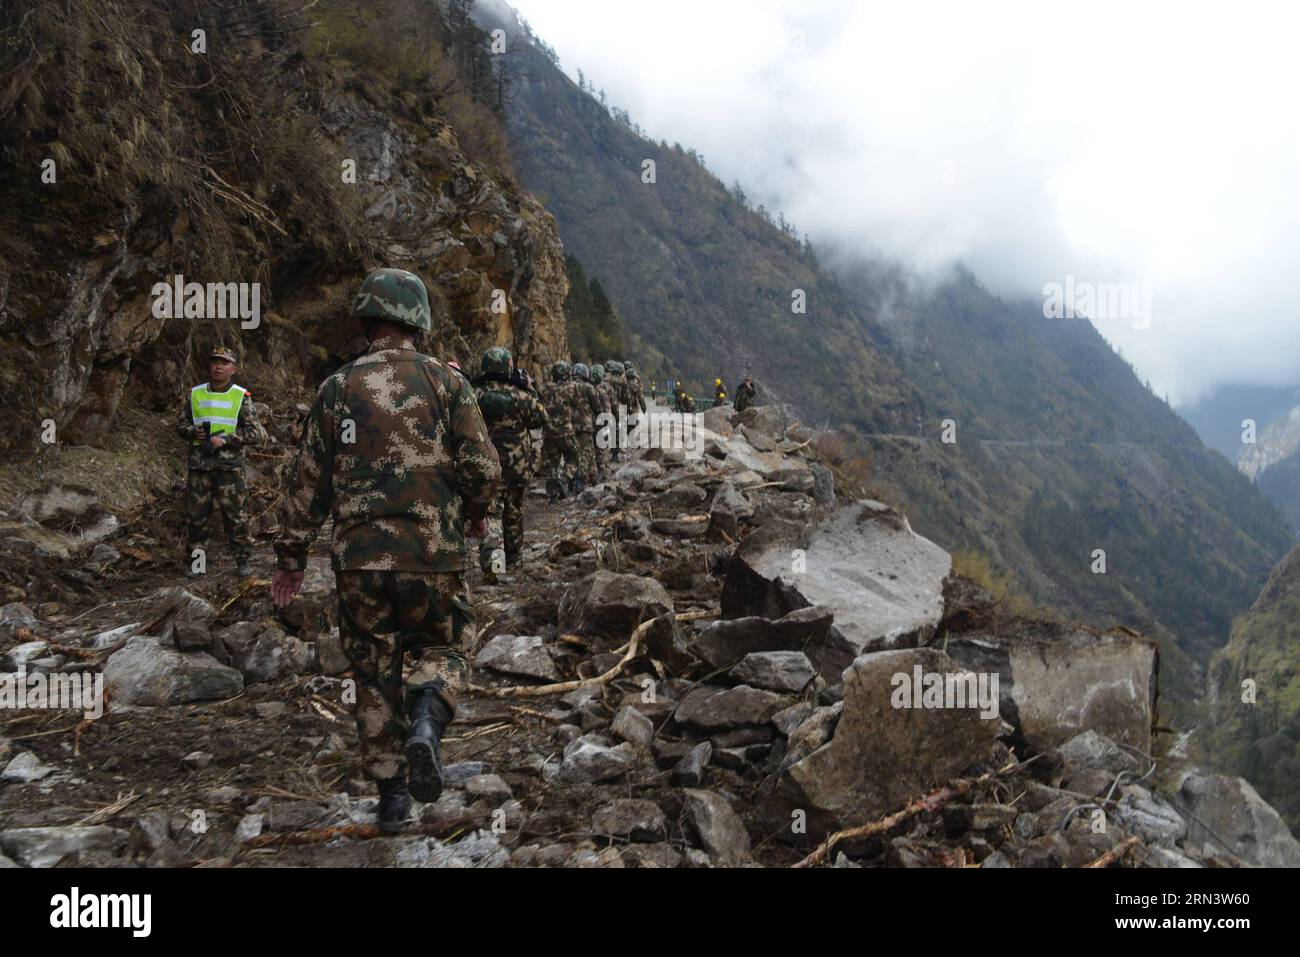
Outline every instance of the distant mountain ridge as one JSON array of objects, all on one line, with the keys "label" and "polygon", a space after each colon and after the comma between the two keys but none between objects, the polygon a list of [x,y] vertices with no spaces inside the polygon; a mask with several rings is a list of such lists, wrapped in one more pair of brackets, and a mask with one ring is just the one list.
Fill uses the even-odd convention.
[{"label": "distant mountain ridge", "polygon": [[[1284,519],[1228,461],[1205,447],[1192,428],[1147,389],[1088,321],[1044,320],[1039,302],[1001,300],[964,269],[935,284],[920,283],[895,264],[865,259],[826,269],[812,250],[718,181],[687,148],[649,141],[564,75],[547,49],[529,42],[527,30],[479,11],[486,25],[503,27],[511,37],[509,148],[520,178],[554,213],[565,245],[604,286],[628,329],[674,363],[658,371],[696,384],[751,374],[809,421],[847,426],[877,482],[907,511],[916,529],[951,551],[983,554],[1038,599],[1101,624],[1118,622],[1147,630],[1163,640],[1166,666],[1185,677],[1169,682],[1190,697],[1200,682],[1193,677],[1227,636],[1233,616],[1246,609],[1292,541]],[[790,307],[800,291],[808,308],[801,314]],[[646,160],[654,161],[654,182],[643,181]],[[1097,551],[1105,552],[1104,571],[1097,572]]]}]

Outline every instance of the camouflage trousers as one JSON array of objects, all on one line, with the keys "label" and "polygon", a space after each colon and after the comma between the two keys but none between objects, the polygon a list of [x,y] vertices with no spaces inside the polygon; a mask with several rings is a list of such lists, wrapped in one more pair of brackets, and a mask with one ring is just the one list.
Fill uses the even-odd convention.
[{"label": "camouflage trousers", "polygon": [[612,446],[616,443],[616,428],[607,426],[594,432],[596,468],[598,479],[609,476]]},{"label": "camouflage trousers", "polygon": [[469,672],[468,656],[474,643],[474,616],[461,572],[430,573],[358,570],[335,571],[339,603],[339,627],[342,649],[351,663],[356,683],[355,715],[364,765],[375,780],[386,780],[406,773],[405,741],[409,728],[407,694],[438,681],[446,690],[441,693],[454,710],[456,689],[464,685]]},{"label": "camouflage trousers", "polygon": [[594,432],[588,431],[576,432],[577,458],[577,465],[576,474],[589,485],[594,484],[597,480],[597,465]]},{"label": "camouflage trousers", "polygon": [[243,469],[191,469],[188,473],[186,555],[188,560],[195,548],[202,548],[206,551],[209,521],[215,504],[221,514],[230,548],[237,559],[251,557],[254,545],[246,510],[247,489]]},{"label": "camouflage trousers", "polygon": [[559,436],[551,435],[545,436],[542,455],[544,475],[548,478],[559,479],[567,488],[568,483],[578,472],[578,457],[576,439],[573,434]]},{"label": "camouflage trousers", "polygon": [[[488,516],[488,535],[480,542],[479,555],[480,568],[484,571],[500,572],[517,565],[521,559],[524,532],[523,521],[523,503],[526,490],[525,485],[505,485],[498,488]],[[499,564],[503,558],[505,565]]]},{"label": "camouflage trousers", "polygon": [[627,460],[627,449],[635,445],[633,439],[639,420],[639,416],[630,412],[626,416],[626,435],[621,435],[615,428],[613,438],[613,444],[622,454],[620,458]]}]

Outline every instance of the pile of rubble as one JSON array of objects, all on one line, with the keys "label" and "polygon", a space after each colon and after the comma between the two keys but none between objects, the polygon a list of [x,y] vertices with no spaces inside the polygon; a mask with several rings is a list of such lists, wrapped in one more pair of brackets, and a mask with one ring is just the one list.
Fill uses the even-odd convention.
[{"label": "pile of rubble", "polygon": [[438,803],[420,806],[406,834],[378,837],[374,790],[359,769],[327,560],[314,554],[301,598],[281,614],[271,608],[264,583],[204,596],[167,584],[59,626],[14,603],[0,609],[0,669],[52,674],[101,670],[110,705],[104,718],[71,726],[65,712],[41,726],[0,726],[0,860],[28,866],[79,863],[467,866],[1220,866],[1300,864],[1300,846],[1249,784],[1155,756],[1158,657],[1154,645],[1135,633],[1010,616],[974,583],[953,575],[949,556],[889,507],[873,501],[837,501],[833,471],[817,460],[813,434],[772,406],[733,416],[718,408],[695,418],[689,442],[639,452],[608,481],[555,508],[535,489],[522,570],[474,585],[479,634],[474,680],[447,741],[447,788]]}]

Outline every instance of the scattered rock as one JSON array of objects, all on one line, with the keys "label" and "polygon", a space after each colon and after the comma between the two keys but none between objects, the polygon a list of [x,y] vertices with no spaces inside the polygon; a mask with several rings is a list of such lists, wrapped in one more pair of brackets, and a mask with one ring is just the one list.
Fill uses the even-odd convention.
[{"label": "scattered rock", "polygon": [[654,736],[654,725],[652,721],[635,708],[630,706],[623,706],[615,715],[610,727],[611,732],[626,741],[638,746],[648,748],[652,743]]},{"label": "scattered rock", "polygon": [[221,664],[209,655],[202,653],[181,653],[161,645],[159,639],[143,636],[129,638],[122,648],[109,657],[104,669],[104,679],[107,691],[116,702],[137,705],[168,705],[229,698],[241,693],[244,687],[243,677],[238,671]]},{"label": "scattered rock", "polygon": [[667,838],[667,822],[662,809],[651,800],[625,799],[617,801],[598,810],[593,816],[592,829],[597,835],[645,843],[662,842]]},{"label": "scattered rock", "polygon": [[559,627],[562,632],[590,635],[603,635],[625,640],[640,621],[673,611],[672,600],[659,582],[651,577],[614,573],[602,570],[585,577],[566,592],[559,606]]},{"label": "scattered rock", "polygon": [[483,799],[496,806],[510,799],[513,795],[512,790],[505,780],[496,774],[487,773],[473,776],[464,782],[464,789],[468,798],[472,800]]},{"label": "scattered rock", "polygon": [[704,741],[689,750],[678,762],[673,769],[671,777],[672,783],[676,786],[697,787],[702,783],[705,770],[712,759],[713,749],[710,741]]},{"label": "scattered rock", "polygon": [[695,789],[688,789],[685,794],[684,810],[688,821],[698,835],[702,845],[709,855],[712,865],[716,867],[737,867],[751,862],[751,845],[749,835],[743,823],[726,799],[714,791]]},{"label": "scattered rock", "polygon": [[780,692],[797,693],[804,689],[815,676],[813,666],[806,655],[797,651],[771,651],[748,653],[730,672],[731,677],[749,686]]},{"label": "scattered rock", "polygon": [[[733,666],[750,653],[774,651],[804,651],[813,662],[839,656],[828,647],[834,615],[827,609],[818,607],[799,608],[775,620],[759,617],[744,617],[713,622],[703,628],[688,649],[712,670]],[[838,679],[840,669],[828,663],[823,675]]]},{"label": "scattered rock", "polygon": [[622,775],[635,765],[635,756],[629,744],[624,743],[614,748],[609,747],[589,734],[572,740],[565,748],[560,774],[565,780],[581,783],[592,783],[611,779]]},{"label": "scattered rock", "polygon": [[765,723],[777,712],[789,704],[789,699],[775,693],[742,685],[734,688],[726,689],[705,685],[698,687],[686,695],[677,708],[674,719],[681,724],[706,731],[724,730]]},{"label": "scattered rock", "polygon": [[43,868],[52,867],[61,862],[79,863],[89,855],[116,857],[124,851],[130,832],[106,826],[94,826],[66,826],[19,828],[0,831],[0,851],[22,866]]},{"label": "scattered rock", "polygon": [[498,635],[485,644],[475,658],[475,664],[478,668],[491,670],[501,673],[543,680],[549,682],[561,681],[561,674],[555,659],[555,649],[545,644],[541,636]]},{"label": "scattered rock", "polygon": [[342,674],[351,668],[351,663],[343,650],[340,636],[337,627],[319,636],[316,643],[317,651],[317,665],[321,674],[332,676]]},{"label": "scattered rock", "polygon": [[57,770],[54,766],[44,764],[33,752],[21,752],[9,762],[0,774],[0,781],[8,783],[24,784],[42,780]]}]

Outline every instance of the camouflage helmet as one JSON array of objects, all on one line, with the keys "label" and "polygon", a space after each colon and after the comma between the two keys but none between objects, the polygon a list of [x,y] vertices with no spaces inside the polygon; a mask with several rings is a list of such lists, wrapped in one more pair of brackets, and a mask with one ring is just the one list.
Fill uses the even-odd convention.
[{"label": "camouflage helmet", "polygon": [[373,271],[364,279],[352,306],[352,315],[357,318],[377,318],[408,326],[428,332],[432,330],[431,311],[427,290],[423,282],[414,273],[394,268],[382,268]]},{"label": "camouflage helmet", "polygon": [[624,372],[624,366],[622,362],[615,360],[611,360],[605,363],[605,368],[608,373],[612,375],[622,375]]},{"label": "camouflage helmet", "polygon": [[632,361],[628,360],[624,364],[625,373],[629,376],[634,376],[638,374]]},{"label": "camouflage helmet", "polygon": [[573,376],[588,381],[592,380],[589,367],[583,363],[577,363],[572,368],[572,372]]},{"label": "camouflage helmet", "polygon": [[591,373],[593,380],[597,383],[602,382],[605,376],[605,370],[602,364],[596,364],[591,367]]},{"label": "camouflage helmet", "polygon": [[508,375],[511,371],[513,362],[510,352],[505,347],[499,346],[490,347],[483,355],[481,362],[481,373],[486,374],[493,374]]},{"label": "camouflage helmet", "polygon": [[552,370],[553,380],[558,382],[567,380],[570,375],[570,366],[568,362],[561,360],[553,363]]}]

